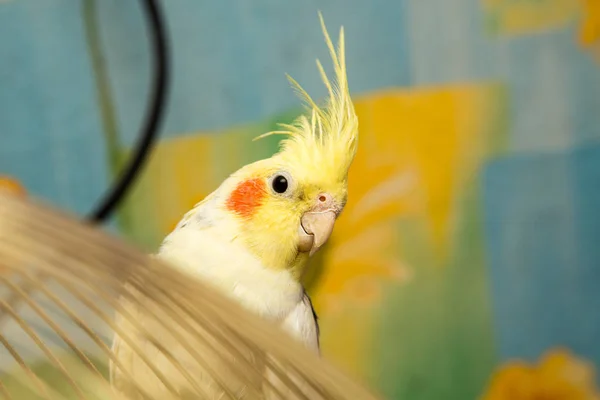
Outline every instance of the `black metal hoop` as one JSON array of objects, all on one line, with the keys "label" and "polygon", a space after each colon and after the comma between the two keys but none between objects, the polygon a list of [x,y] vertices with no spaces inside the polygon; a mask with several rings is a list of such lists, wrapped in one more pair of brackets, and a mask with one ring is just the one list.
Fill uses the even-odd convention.
[{"label": "black metal hoop", "polygon": [[153,75],[150,99],[146,111],[139,138],[130,160],[115,183],[109,188],[96,208],[88,215],[87,220],[94,223],[102,223],[112,214],[123,199],[139,174],[155,143],[164,113],[170,79],[170,59],[165,22],[156,0],[141,0],[148,26],[152,48]]}]

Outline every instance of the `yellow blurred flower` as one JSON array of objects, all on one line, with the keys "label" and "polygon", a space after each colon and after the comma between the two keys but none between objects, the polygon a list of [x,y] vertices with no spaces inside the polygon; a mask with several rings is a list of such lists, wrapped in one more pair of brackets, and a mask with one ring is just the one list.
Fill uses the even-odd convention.
[{"label": "yellow blurred flower", "polygon": [[18,181],[8,177],[4,176],[0,176],[0,190],[6,190],[10,193],[20,196],[25,196],[26,191],[22,185]]},{"label": "yellow blurred flower", "polygon": [[597,62],[600,63],[600,0],[581,0],[583,8],[583,21],[579,30],[578,38],[580,45],[584,47]]},{"label": "yellow blurred flower", "polygon": [[555,349],[545,354],[537,364],[533,365],[519,361],[509,362],[494,374],[487,391],[480,400],[600,400],[600,393],[595,383],[595,371],[592,364],[575,356],[566,349]]},{"label": "yellow blurred flower", "polygon": [[591,46],[600,39],[600,0],[580,0],[583,2],[584,12],[584,19],[579,34],[579,39],[581,44],[588,47]]}]

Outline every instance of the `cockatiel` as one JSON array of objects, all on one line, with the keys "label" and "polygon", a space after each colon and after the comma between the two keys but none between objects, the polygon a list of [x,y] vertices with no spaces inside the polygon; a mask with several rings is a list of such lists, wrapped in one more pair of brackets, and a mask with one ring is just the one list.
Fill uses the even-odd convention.
[{"label": "cockatiel", "polygon": [[[281,143],[281,150],[270,158],[242,167],[184,216],[172,233],[165,238],[156,257],[206,281],[263,318],[274,321],[311,351],[319,353],[319,329],[311,302],[300,281],[308,259],[326,243],[347,200],[348,171],[357,150],[358,134],[358,121],[349,93],[346,74],[343,27],[340,31],[338,48],[334,48],[320,13],[323,33],[333,61],[335,79],[331,83],[318,59],[317,66],[328,92],[328,99],[323,107],[319,107],[294,79],[288,78],[306,104],[308,113],[301,116],[291,125],[281,124],[282,130],[266,133],[258,138],[273,134],[288,135]],[[127,344],[116,335],[113,350],[123,365],[133,370],[136,379],[153,393],[161,390],[168,393],[160,383],[152,384],[139,375],[146,374],[154,380],[154,375]],[[223,395],[202,367],[190,365],[189,373],[201,383],[212,398],[219,399]],[[166,359],[147,342],[138,344],[163,371],[170,367]],[[123,374],[111,362],[111,377],[114,384],[124,392],[128,392]],[[227,381],[228,385],[238,398],[244,398],[246,388],[243,382]],[[226,367],[212,364],[212,367],[227,375]],[[177,343],[167,343],[166,347],[176,353]],[[253,362],[259,363],[257,356],[249,355]]]}]

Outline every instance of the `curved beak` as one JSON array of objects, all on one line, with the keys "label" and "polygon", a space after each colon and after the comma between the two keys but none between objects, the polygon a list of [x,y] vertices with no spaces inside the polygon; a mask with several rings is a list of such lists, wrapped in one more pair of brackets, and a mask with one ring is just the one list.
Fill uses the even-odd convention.
[{"label": "curved beak", "polygon": [[328,240],[332,232],[337,214],[332,210],[325,210],[327,211],[315,212],[308,212],[303,215],[298,228],[299,238],[298,250],[301,252],[309,252],[310,257],[321,248]]}]

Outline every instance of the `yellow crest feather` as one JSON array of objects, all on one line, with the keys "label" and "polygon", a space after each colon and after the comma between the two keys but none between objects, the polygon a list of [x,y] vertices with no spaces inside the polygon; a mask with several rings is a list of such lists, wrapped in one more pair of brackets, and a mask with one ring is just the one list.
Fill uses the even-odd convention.
[{"label": "yellow crest feather", "polygon": [[346,72],[345,57],[344,28],[340,28],[337,52],[328,33],[321,12],[319,16],[323,33],[333,62],[335,77],[332,83],[328,78],[320,61],[316,60],[317,67],[328,92],[329,96],[324,107],[319,107],[305,90],[289,75],[288,79],[299,96],[303,100],[310,111],[310,115],[301,115],[291,124],[279,124],[280,130],[269,132],[257,137],[256,140],[275,134],[281,134],[289,136],[281,141],[281,149],[278,155],[289,162],[303,166],[314,165],[318,170],[319,174],[326,174],[337,179],[343,179],[346,175],[356,153],[358,142],[358,121],[349,92]]}]

